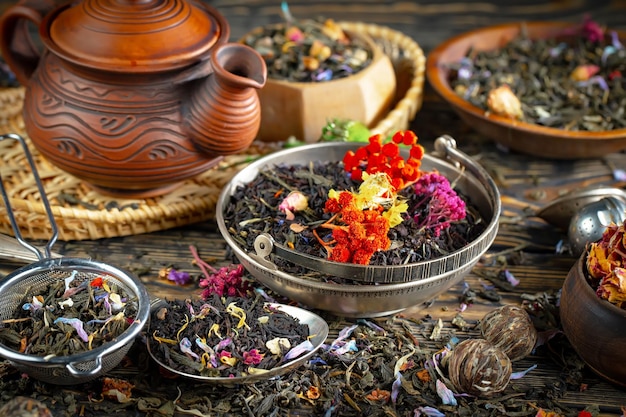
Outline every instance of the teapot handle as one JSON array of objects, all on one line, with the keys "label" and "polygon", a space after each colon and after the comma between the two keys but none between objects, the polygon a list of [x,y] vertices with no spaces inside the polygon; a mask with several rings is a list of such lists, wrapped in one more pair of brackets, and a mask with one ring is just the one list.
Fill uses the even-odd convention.
[{"label": "teapot handle", "polygon": [[39,62],[41,53],[29,30],[29,21],[38,29],[44,16],[54,8],[55,4],[53,0],[40,1],[36,0],[23,0],[5,10],[0,20],[0,49],[7,64],[15,74],[18,81],[24,86],[28,83]]}]

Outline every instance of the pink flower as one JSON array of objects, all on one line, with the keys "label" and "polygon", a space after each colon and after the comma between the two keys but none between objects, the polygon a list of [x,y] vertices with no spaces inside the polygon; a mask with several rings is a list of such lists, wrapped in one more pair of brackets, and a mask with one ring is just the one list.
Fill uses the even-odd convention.
[{"label": "pink flower", "polygon": [[585,16],[582,28],[582,34],[584,38],[591,42],[596,43],[601,42],[604,38],[604,30],[598,23],[593,20],[588,16]]},{"label": "pink flower", "polygon": [[414,219],[420,227],[431,229],[435,236],[439,236],[442,230],[448,228],[453,221],[458,221],[464,219],[466,215],[466,207],[465,203],[452,188],[448,180],[442,175],[435,172],[433,172],[422,175],[414,185],[415,193],[425,195],[424,199],[429,199],[427,213],[423,214],[415,214]]},{"label": "pink flower", "polygon": [[247,352],[243,352],[243,363],[247,365],[258,365],[262,360],[264,356],[264,355],[260,353],[257,349],[251,349],[251,350]]},{"label": "pink flower", "polygon": [[204,289],[202,292],[202,299],[208,299],[212,294],[216,294],[220,296],[244,296],[250,288],[248,281],[243,281],[244,267],[240,264],[222,267],[220,268],[199,281],[199,286]]}]

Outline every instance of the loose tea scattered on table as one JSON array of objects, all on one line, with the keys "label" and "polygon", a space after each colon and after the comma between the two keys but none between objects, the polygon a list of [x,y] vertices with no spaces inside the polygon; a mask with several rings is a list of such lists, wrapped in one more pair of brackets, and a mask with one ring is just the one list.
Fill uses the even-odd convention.
[{"label": "loose tea scattered on table", "polygon": [[546,39],[530,39],[525,32],[500,49],[489,51],[478,51],[471,49],[463,59],[449,66],[451,86],[458,95],[472,104],[489,112],[543,126],[573,131],[603,131],[626,128],[626,77],[626,50],[615,32],[607,32],[595,22],[588,20],[581,27],[564,30],[562,36]]},{"label": "loose tea scattered on table", "polygon": [[152,314],[148,335],[148,343],[153,356],[161,363],[174,370],[184,374],[218,378],[241,377],[266,371],[294,360],[314,348],[309,340],[310,332],[309,326],[270,304],[266,304],[260,297],[221,297],[214,293],[205,300],[171,300]]},{"label": "loose tea scattered on table", "polygon": [[91,350],[101,346],[121,335],[133,321],[137,313],[138,301],[124,289],[104,274],[94,279],[80,279],[77,271],[73,271],[69,274],[65,271],[51,271],[58,274],[58,279],[38,293],[24,295],[24,300],[12,318],[4,320],[0,328],[0,341],[9,348],[24,354],[42,356],[67,356]]},{"label": "loose tea scattered on table", "polygon": [[[224,211],[224,220],[234,240],[246,250],[253,250],[255,238],[261,233],[268,233],[280,243],[302,253],[339,262],[376,265],[400,265],[434,259],[464,247],[484,231],[485,223],[468,198],[454,191],[454,183],[435,171],[427,172],[420,170],[423,148],[417,144],[417,136],[410,131],[396,133],[388,143],[376,135],[355,152],[348,152],[342,161],[312,161],[308,164],[282,164],[263,169],[253,181],[236,189]],[[315,279],[344,282],[341,278],[324,276],[312,271],[304,271],[296,265],[278,258],[274,262],[284,271]],[[411,149],[406,159],[400,155],[401,145]]]},{"label": "loose tea scattered on table", "polygon": [[265,26],[247,36],[243,42],[254,48],[264,59],[267,65],[268,77],[273,79],[300,82],[323,82],[346,77],[357,73],[368,66],[372,58],[372,52],[361,39],[349,37],[338,24],[331,19],[319,21],[309,19],[297,20],[292,17],[283,1],[283,12],[286,20],[285,24]]}]

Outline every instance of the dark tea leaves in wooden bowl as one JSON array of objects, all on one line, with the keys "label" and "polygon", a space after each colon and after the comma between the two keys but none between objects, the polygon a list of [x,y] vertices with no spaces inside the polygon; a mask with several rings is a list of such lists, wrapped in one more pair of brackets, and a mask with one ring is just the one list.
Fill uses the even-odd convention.
[{"label": "dark tea leaves in wooden bowl", "polygon": [[597,157],[626,148],[626,80],[623,75],[626,68],[626,50],[623,45],[625,34],[603,28],[592,20],[579,25],[556,22],[521,22],[481,28],[452,38],[435,48],[428,57],[427,76],[435,91],[447,101],[465,122],[484,135],[512,150],[542,157],[564,159]]}]

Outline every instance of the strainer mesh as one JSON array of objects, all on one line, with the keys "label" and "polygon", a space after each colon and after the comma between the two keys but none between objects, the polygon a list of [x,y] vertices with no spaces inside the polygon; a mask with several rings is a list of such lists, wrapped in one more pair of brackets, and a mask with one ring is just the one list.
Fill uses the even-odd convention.
[{"label": "strainer mesh", "polygon": [[[127,307],[140,314],[139,305],[144,302],[149,304],[149,300],[143,300],[138,288],[129,276],[119,273],[106,272],[99,268],[100,264],[85,260],[74,263],[67,263],[67,259],[57,262],[40,262],[21,269],[10,275],[0,288],[0,322],[16,317],[16,311],[33,296],[44,292],[52,284],[62,281],[75,271],[74,281],[80,283],[101,277],[107,280],[109,286],[118,288],[129,297]],[[116,339],[90,351],[73,355],[56,357],[51,361],[36,355],[21,354],[0,343],[0,353],[10,352],[10,361],[16,368],[34,378],[59,385],[67,385],[80,383],[93,379],[117,366],[132,345],[135,333],[130,331],[131,327]],[[98,365],[100,356],[102,368],[95,373],[91,373]],[[76,374],[68,370],[67,364],[80,372]]]}]

